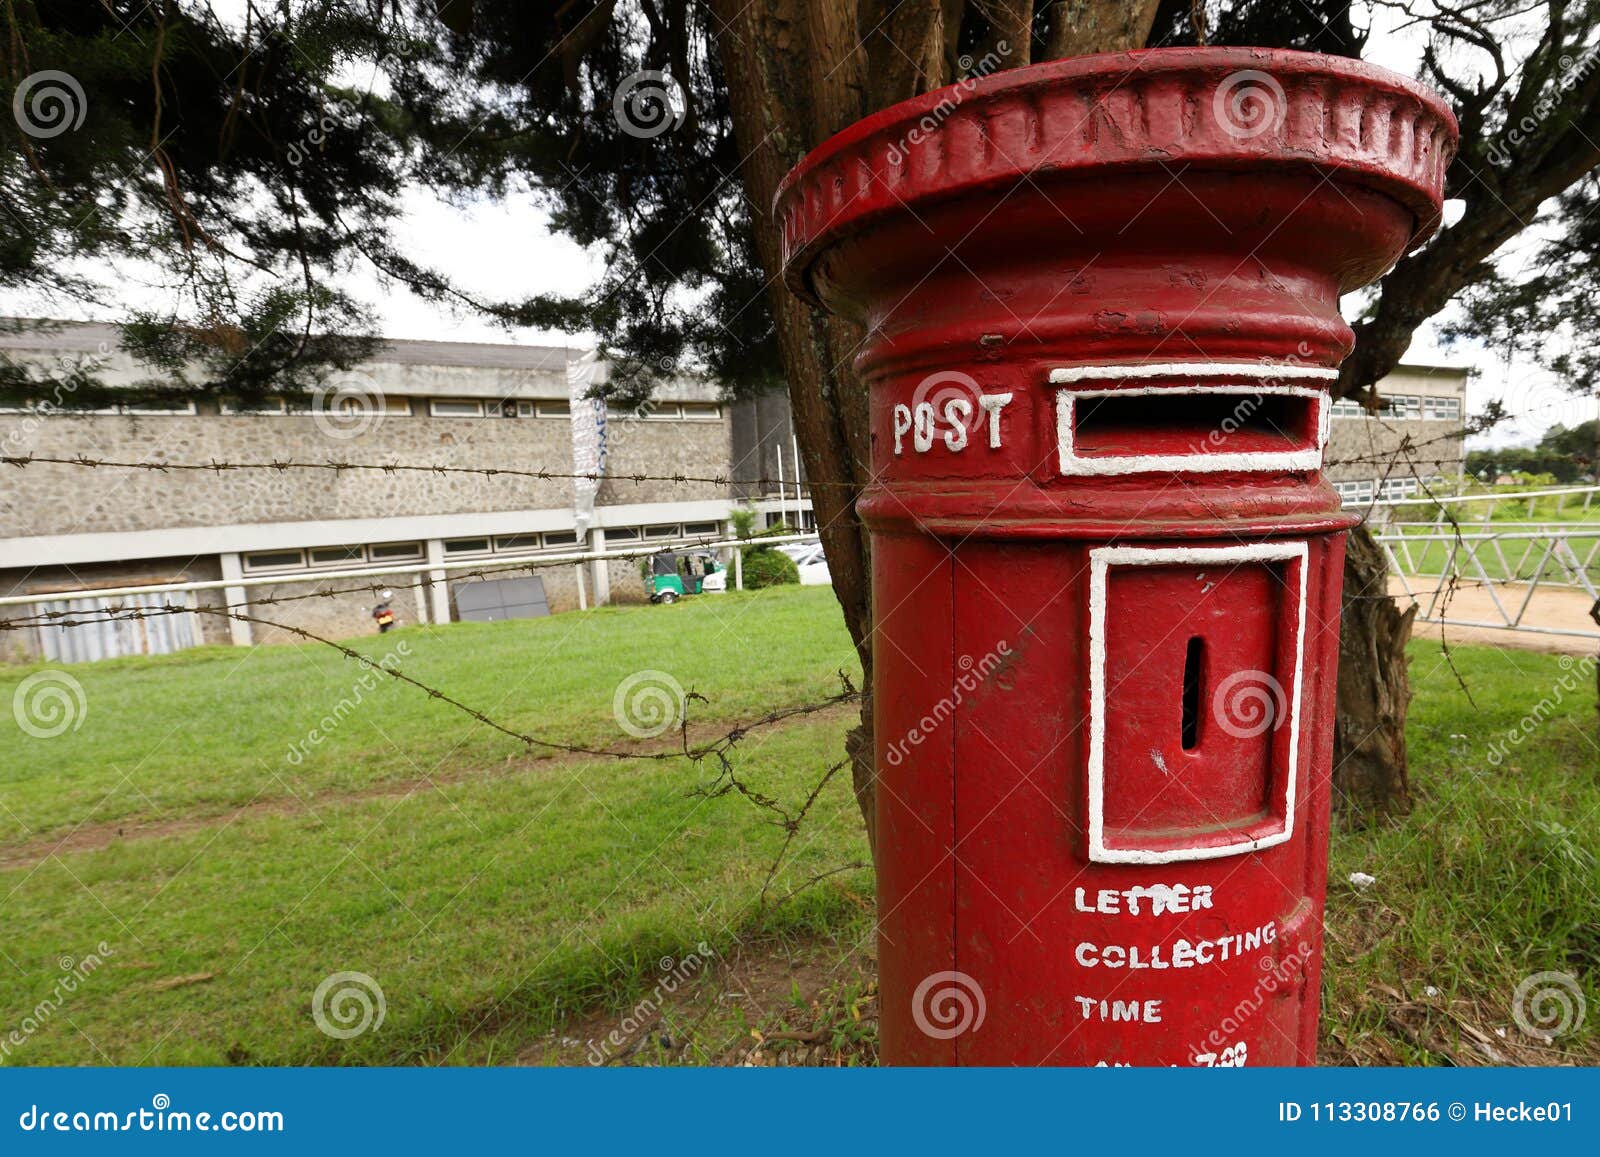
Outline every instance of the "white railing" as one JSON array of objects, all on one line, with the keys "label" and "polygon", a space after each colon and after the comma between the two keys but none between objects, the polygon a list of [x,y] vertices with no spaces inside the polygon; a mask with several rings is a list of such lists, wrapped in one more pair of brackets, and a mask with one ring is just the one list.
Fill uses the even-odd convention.
[{"label": "white railing", "polygon": [[[1588,486],[1558,487],[1527,491],[1492,492],[1477,494],[1389,498],[1375,497],[1362,499],[1350,498],[1342,500],[1342,506],[1356,508],[1380,507],[1395,508],[1415,506],[1428,507],[1441,507],[1479,503],[1485,504],[1485,510],[1480,514],[1474,511],[1474,517],[1480,517],[1487,521],[1492,516],[1495,505],[1502,502],[1515,502],[1545,498],[1556,498],[1556,511],[1559,516],[1569,498],[1582,497],[1581,509],[1589,511],[1593,500],[1600,491],[1600,486]],[[1444,521],[1442,508],[1437,521]]]},{"label": "white railing", "polygon": [[[1600,549],[1600,524],[1566,524],[1500,531],[1442,530],[1433,524],[1410,524],[1374,536],[1406,593],[1418,606],[1421,621],[1450,625],[1600,639],[1600,632],[1528,623],[1527,614],[1540,587],[1584,593],[1594,607],[1600,600],[1591,572]],[[1455,595],[1463,588],[1484,590],[1499,620],[1462,618],[1451,610]],[[1432,579],[1433,587],[1420,593],[1412,584],[1415,579]]]},{"label": "white railing", "polygon": [[0,597],[0,607],[33,605],[46,602],[128,598],[150,594],[249,589],[259,587],[372,578],[382,578],[468,571],[476,573],[541,569],[569,563],[577,569],[581,602],[585,599],[583,569],[585,563],[647,558],[659,553],[689,549],[733,550],[736,589],[742,590],[742,552],[733,548],[755,545],[778,545],[819,541],[816,533],[775,536],[758,535],[749,539],[728,538],[660,540],[634,550],[542,553],[499,559],[468,559],[279,573],[225,579],[81,589]]}]

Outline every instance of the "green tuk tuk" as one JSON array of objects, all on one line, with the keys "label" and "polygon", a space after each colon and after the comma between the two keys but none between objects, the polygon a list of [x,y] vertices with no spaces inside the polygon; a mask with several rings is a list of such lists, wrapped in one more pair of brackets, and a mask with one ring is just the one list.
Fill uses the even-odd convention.
[{"label": "green tuk tuk", "polygon": [[664,551],[650,557],[646,579],[651,603],[671,603],[686,594],[717,593],[726,591],[726,570],[713,553],[704,549],[678,552]]}]

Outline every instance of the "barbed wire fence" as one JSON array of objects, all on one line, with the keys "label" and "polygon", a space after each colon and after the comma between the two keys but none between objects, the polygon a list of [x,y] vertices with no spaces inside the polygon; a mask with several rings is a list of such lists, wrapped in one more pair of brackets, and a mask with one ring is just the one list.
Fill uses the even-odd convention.
[{"label": "barbed wire fence", "polygon": [[[249,610],[171,602],[153,606],[108,605],[80,610],[52,610],[0,619],[0,632],[136,621],[164,616],[201,615],[277,629],[301,641],[326,647],[367,670],[373,670],[528,749],[593,760],[684,762],[701,780],[689,792],[709,799],[740,798],[784,835],[769,863],[752,906],[757,923],[804,891],[840,874],[869,866],[854,860],[811,874],[774,896],[780,873],[830,784],[850,763],[848,758],[831,762],[816,777],[805,797],[791,805],[763,788],[738,762],[740,744],[752,734],[860,701],[863,695],[841,669],[838,693],[779,708],[725,727],[701,728],[693,705],[711,706],[708,699],[691,688],[686,692],[677,732],[669,745],[598,745],[527,732],[406,671],[374,661],[350,645],[298,625],[259,615],[256,610],[357,593],[377,593],[390,585],[383,577],[340,583],[337,571],[324,576],[286,575],[277,580],[284,586],[318,582],[318,589],[285,595],[256,587],[249,597]],[[610,481],[727,487],[796,485],[796,481],[718,473],[578,472],[558,469],[481,467],[403,462],[275,460],[152,461],[84,455],[56,456],[27,453],[0,456],[0,465],[14,469],[49,468],[199,475],[247,471],[286,474],[291,472],[405,474],[545,481]],[[1370,521],[1386,481],[1398,473],[1417,479],[1422,494],[1436,502],[1439,497],[1424,468],[1423,452],[1435,446],[1458,447],[1471,426],[1421,440],[1404,433],[1395,449],[1338,459],[1339,466],[1370,465],[1381,472],[1362,522]],[[533,557],[450,571],[452,579],[486,579],[574,565],[570,560]],[[606,561],[628,562],[650,557],[663,548],[660,543],[633,550],[606,551]],[[1439,642],[1455,678],[1470,702],[1473,696],[1452,656],[1442,623]],[[1447,503],[1437,503],[1440,514],[1459,542],[1464,529]],[[671,543],[673,549],[707,546],[722,540],[706,536]],[[1445,597],[1446,603],[1460,590],[1476,585],[1452,574]],[[806,479],[805,487],[860,486],[858,482]],[[72,592],[52,592],[49,598],[71,600]],[[1356,597],[1393,598],[1385,594]]]}]

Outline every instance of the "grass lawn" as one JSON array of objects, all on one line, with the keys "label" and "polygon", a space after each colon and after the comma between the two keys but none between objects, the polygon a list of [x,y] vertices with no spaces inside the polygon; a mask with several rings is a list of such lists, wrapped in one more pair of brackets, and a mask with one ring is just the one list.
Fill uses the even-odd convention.
[{"label": "grass lawn", "polygon": [[[0,1063],[467,1063],[585,1059],[585,1049],[672,975],[684,984],[632,1038],[626,1059],[680,1063],[773,1058],[799,1049],[812,1059],[872,1059],[871,875],[848,866],[867,855],[845,772],[825,787],[767,893],[777,905],[757,903],[786,833],[740,793],[707,794],[716,769],[678,761],[541,755],[411,688],[380,683],[325,729],[321,721],[360,684],[358,666],[313,644],[74,666],[87,707],[80,727],[48,740],[0,729],[0,1042],[20,1025],[23,1041],[0,1050]],[[1600,941],[1600,781],[1592,669],[1559,657],[1457,646],[1452,655],[1476,702],[1469,702],[1432,642],[1413,644],[1412,779],[1418,807],[1404,822],[1334,836],[1324,1040],[1327,1061],[1487,1062],[1477,1034],[1508,1061],[1600,1060],[1593,1023],[1548,1045],[1512,1027],[1512,993],[1525,975],[1554,970],[1575,976],[1593,1008]],[[694,720],[724,724],[826,697],[858,673],[831,591],[793,588],[520,622],[400,631],[360,645],[374,660],[406,643],[404,671],[527,733],[646,752],[612,714],[616,686],[638,670],[661,670],[709,701],[691,706]],[[839,755],[853,709],[844,707],[752,731],[736,749],[740,776],[793,812]],[[317,984],[340,971],[371,976],[385,994],[382,1027],[347,1040],[320,1032],[310,1014]],[[9,699],[30,670],[0,673],[0,695]],[[1492,745],[1536,715],[1522,743]],[[1346,882],[1354,870],[1377,877],[1364,891]]]}]

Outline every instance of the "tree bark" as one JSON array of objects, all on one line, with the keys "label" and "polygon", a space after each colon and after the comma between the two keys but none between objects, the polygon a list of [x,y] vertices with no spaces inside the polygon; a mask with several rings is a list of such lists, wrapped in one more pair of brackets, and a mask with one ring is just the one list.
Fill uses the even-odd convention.
[{"label": "tree bark", "polygon": [[[869,545],[854,506],[870,472],[867,394],[852,369],[861,334],[847,323],[816,311],[793,295],[782,281],[778,231],[771,217],[772,200],[782,176],[815,145],[872,110],[946,82],[947,14],[960,10],[938,0],[894,6],[826,0],[712,0],[716,48],[723,67],[759,260],[765,275],[796,430],[831,576],[864,676],[860,723],[846,739],[854,791],[871,841],[875,841],[875,778],[872,727],[872,618]],[[875,30],[862,41],[860,27]]]},{"label": "tree bark", "polygon": [[1406,810],[1410,803],[1404,730],[1410,694],[1405,648],[1412,632],[1415,604],[1402,612],[1388,592],[1388,568],[1385,554],[1364,525],[1349,533],[1344,570],[1333,772],[1334,804],[1353,819]]},{"label": "tree bark", "polygon": [[1052,13],[1047,55],[1049,59],[1140,48],[1145,45],[1159,6],[1159,0],[1056,0]]}]

